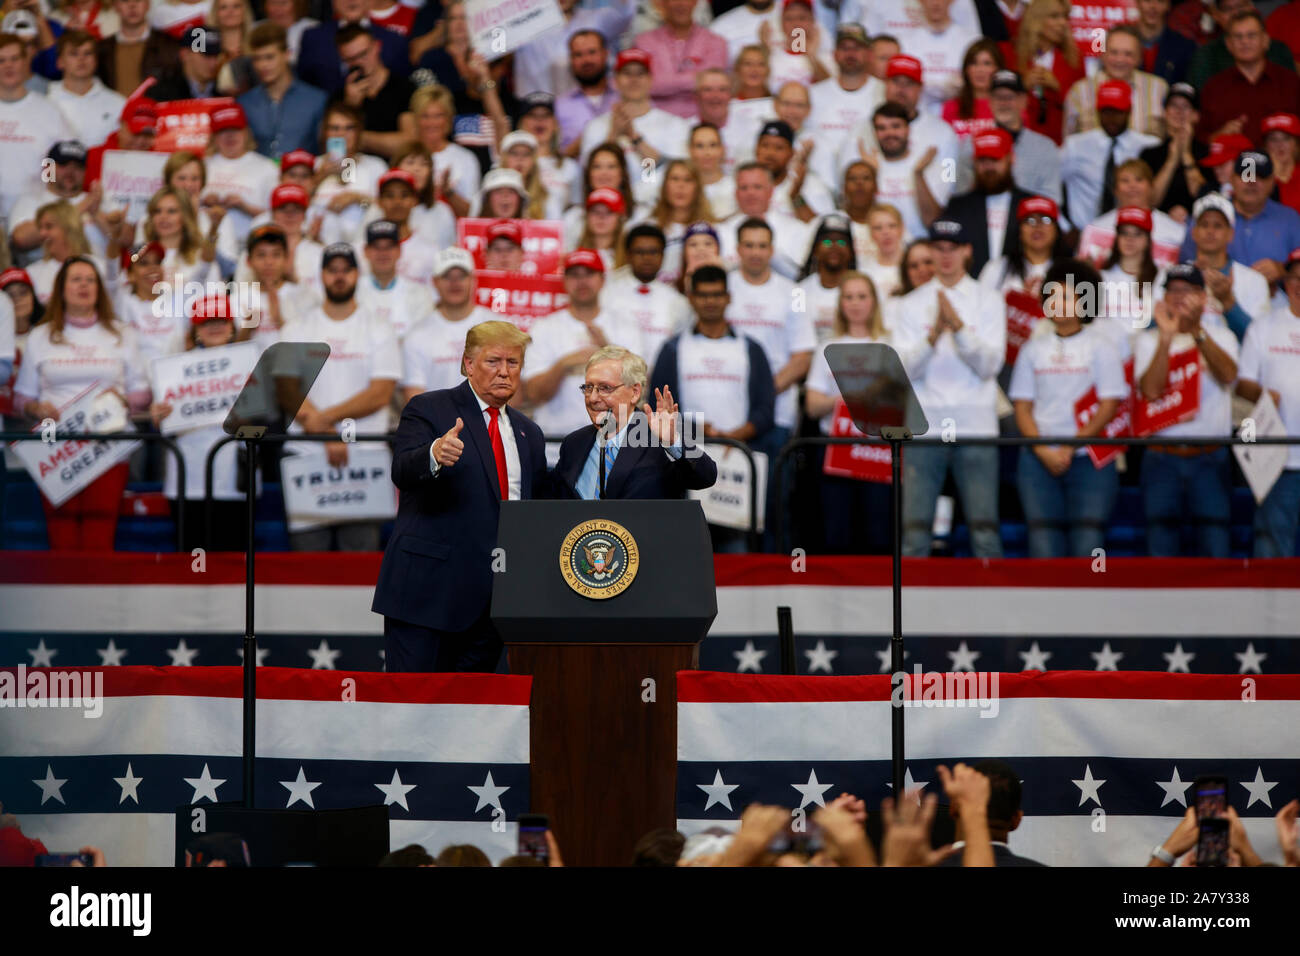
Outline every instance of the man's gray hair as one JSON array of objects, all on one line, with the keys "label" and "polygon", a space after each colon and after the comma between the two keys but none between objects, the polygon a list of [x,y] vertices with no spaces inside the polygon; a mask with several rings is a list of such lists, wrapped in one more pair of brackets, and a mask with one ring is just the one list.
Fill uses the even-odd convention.
[{"label": "man's gray hair", "polygon": [[628,349],[618,346],[604,346],[594,352],[586,364],[586,372],[598,363],[608,361],[617,361],[621,363],[623,385],[640,385],[643,398],[646,393],[648,374],[646,362],[640,356]]}]

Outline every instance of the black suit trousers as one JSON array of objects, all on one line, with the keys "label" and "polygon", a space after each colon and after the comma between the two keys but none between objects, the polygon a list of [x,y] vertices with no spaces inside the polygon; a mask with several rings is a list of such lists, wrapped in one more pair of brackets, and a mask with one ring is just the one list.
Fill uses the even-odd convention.
[{"label": "black suit trousers", "polygon": [[384,617],[385,653],[386,671],[390,673],[409,672],[443,673],[464,672],[496,673],[499,665],[503,644],[486,608],[483,613],[467,630],[456,632],[442,631],[409,623],[390,616]]}]

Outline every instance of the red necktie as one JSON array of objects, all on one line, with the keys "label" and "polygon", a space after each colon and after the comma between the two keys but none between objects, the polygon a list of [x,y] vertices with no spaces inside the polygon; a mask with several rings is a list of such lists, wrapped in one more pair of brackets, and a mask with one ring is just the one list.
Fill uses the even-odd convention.
[{"label": "red necktie", "polygon": [[499,485],[501,500],[507,500],[509,492],[509,484],[505,451],[499,425],[499,409],[492,407],[487,408],[490,418],[488,432],[492,445]]}]

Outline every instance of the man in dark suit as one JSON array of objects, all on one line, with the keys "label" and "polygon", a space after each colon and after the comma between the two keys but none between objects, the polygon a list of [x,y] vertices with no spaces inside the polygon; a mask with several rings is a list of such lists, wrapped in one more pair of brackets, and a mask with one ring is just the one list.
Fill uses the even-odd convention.
[{"label": "man in dark suit", "polygon": [[156,102],[210,98],[218,95],[215,84],[221,62],[220,34],[217,30],[197,25],[188,30],[179,49],[180,70],[163,78],[148,92]]},{"label": "man in dark suit", "polygon": [[529,337],[511,323],[491,320],[469,330],[462,362],[466,380],[457,387],[418,394],[405,407],[395,436],[392,478],[400,493],[396,525],[384,556],[371,609],[385,616],[386,667],[389,672],[495,672],[503,645],[489,616],[500,501],[544,497],[549,486],[543,434],[535,423],[506,405],[517,392]]},{"label": "man in dark suit", "polygon": [[[656,408],[643,401],[648,375],[645,361],[633,352],[615,345],[599,348],[587,362],[583,388],[587,413],[593,422],[564,438],[555,472],[562,496],[586,499],[663,499],[684,497],[688,489],[705,489],[716,483],[717,465],[685,435],[679,410],[669,388],[655,391]],[[609,439],[597,441],[603,426]],[[600,483],[604,458],[604,488]]]},{"label": "man in dark suit", "polygon": [[[995,759],[986,759],[974,765],[973,769],[989,779],[990,789],[987,811],[988,828],[996,867],[1036,867],[1046,865],[1013,853],[1008,846],[1008,835],[1018,827],[1023,818],[1021,808],[1022,786],[1019,777],[1006,762]],[[956,853],[937,864],[941,866],[962,866],[962,853]],[[959,816],[955,812],[957,841],[954,846],[960,848],[964,841],[963,827]]]},{"label": "man in dark suit", "polygon": [[369,6],[367,0],[334,0],[335,19],[326,21],[305,31],[301,39],[297,62],[298,76],[303,82],[324,90],[332,96],[343,94],[345,84],[345,68],[335,40],[340,28],[344,23],[358,23],[367,28],[380,42],[380,57],[385,66],[400,77],[407,77],[411,71],[408,40],[392,30],[369,21],[366,16]]},{"label": "man in dark suit", "polygon": [[[974,137],[975,186],[971,191],[952,198],[942,217],[960,222],[970,238],[972,253],[967,267],[971,275],[977,277],[990,258],[1020,255],[1019,227],[1016,218],[1016,210],[1021,200],[1033,195],[1015,185],[1012,172],[1014,158],[1011,135],[999,127]],[[999,248],[990,248],[990,223],[1001,224]]]}]

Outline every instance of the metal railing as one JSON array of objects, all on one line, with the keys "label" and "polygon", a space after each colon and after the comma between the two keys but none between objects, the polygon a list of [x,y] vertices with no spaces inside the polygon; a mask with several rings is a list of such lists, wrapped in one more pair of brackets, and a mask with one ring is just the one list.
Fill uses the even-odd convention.
[{"label": "metal railing", "polygon": [[[1076,435],[1065,437],[1037,436],[983,436],[947,441],[931,438],[918,438],[904,442],[904,447],[939,447],[960,445],[1006,447],[1053,445],[1076,447],[1096,446],[1147,447],[1153,446],[1162,447],[1172,446],[1205,447],[1243,445],[1300,445],[1300,436],[1260,437],[1247,441],[1236,435],[1218,438],[1166,437],[1157,435],[1138,437],[1095,437],[1083,438]],[[861,436],[796,436],[789,440],[778,453],[774,476],[773,492],[778,503],[785,501],[786,494],[784,465],[787,459],[803,447],[868,444],[889,446],[889,441]],[[774,535],[778,551],[789,551],[784,509],[779,505],[775,508]]]},{"label": "metal railing", "polygon": [[[175,456],[177,465],[176,512],[175,520],[176,548],[178,552],[183,550],[185,525],[184,520],[187,472],[184,457],[177,444],[171,437],[152,432],[114,432],[101,434],[63,434],[47,444],[55,444],[70,439],[81,438],[108,441],[135,441],[160,444]],[[21,441],[45,441],[45,437],[39,432],[24,432],[18,433],[0,432],[0,442]]]}]

